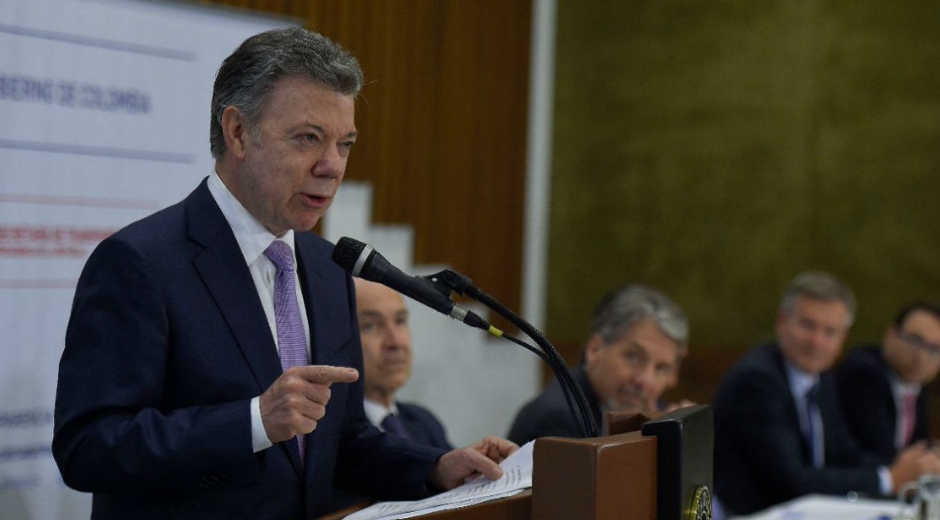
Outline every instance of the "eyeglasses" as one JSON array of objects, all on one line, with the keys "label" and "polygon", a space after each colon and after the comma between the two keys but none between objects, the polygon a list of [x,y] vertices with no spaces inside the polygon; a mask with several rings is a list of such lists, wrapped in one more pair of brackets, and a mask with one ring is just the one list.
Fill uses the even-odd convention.
[{"label": "eyeglasses", "polygon": [[905,344],[914,349],[922,351],[930,355],[935,358],[940,358],[940,345],[928,341],[916,333],[908,333],[899,331],[898,336]]}]

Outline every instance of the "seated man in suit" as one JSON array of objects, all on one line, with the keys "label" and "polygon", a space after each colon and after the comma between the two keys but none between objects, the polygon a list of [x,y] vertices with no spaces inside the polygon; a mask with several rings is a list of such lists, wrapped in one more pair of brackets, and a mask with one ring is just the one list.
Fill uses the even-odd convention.
[{"label": "seated man in suit", "polygon": [[718,505],[729,515],[749,514],[809,493],[844,494],[853,491],[872,496],[891,495],[902,485],[923,473],[940,471],[940,458],[924,446],[915,445],[902,452],[893,462],[861,450],[845,424],[834,379],[829,370],[838,357],[855,313],[855,300],[852,291],[828,273],[806,272],[796,276],[785,293],[776,318],[776,341],[757,347],[745,355],[725,376],[719,385],[714,402],[714,482]]},{"label": "seated man in suit", "polygon": [[885,331],[881,346],[864,346],[851,349],[835,371],[843,406],[848,424],[863,448],[890,459],[906,446],[928,439],[927,396],[924,386],[934,380],[940,370],[940,306],[923,302],[915,302],[904,307]]},{"label": "seated man in suit", "polygon": [[355,277],[358,321],[364,360],[364,403],[366,415],[372,423],[381,429],[410,439],[419,443],[449,450],[453,448],[447,438],[442,424],[428,409],[416,404],[396,401],[395,395],[406,383],[410,375],[412,366],[411,331],[408,321],[408,311],[402,295],[386,286]]},{"label": "seated man in suit", "polygon": [[[386,286],[359,278],[354,278],[358,322],[363,354],[364,411],[369,421],[379,429],[422,445],[448,450],[454,449],[447,437],[442,423],[427,409],[417,404],[395,400],[396,393],[406,384],[411,372],[412,365],[411,332],[407,307],[401,294]],[[368,502],[368,497],[361,495],[336,490],[330,507],[337,510]]]},{"label": "seated man in suit", "polygon": [[[681,309],[662,292],[645,286],[633,285],[614,290],[603,298],[595,311],[591,334],[584,349],[582,365],[572,370],[574,379],[584,392],[598,427],[602,425],[602,412],[611,411],[657,414],[677,406],[665,406],[659,400],[663,392],[677,384],[680,361],[687,354],[688,322]],[[507,438],[519,444],[544,436],[582,437],[580,425],[573,417],[558,381],[554,379],[539,396],[525,405],[517,415]]]}]

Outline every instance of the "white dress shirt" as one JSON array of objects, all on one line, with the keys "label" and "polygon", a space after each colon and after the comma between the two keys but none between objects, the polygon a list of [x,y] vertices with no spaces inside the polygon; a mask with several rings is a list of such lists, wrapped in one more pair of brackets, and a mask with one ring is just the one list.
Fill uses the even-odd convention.
[{"label": "white dress shirt", "polygon": [[[211,195],[218,205],[234,234],[250,272],[261,301],[275,345],[278,341],[274,308],[274,282],[277,270],[274,264],[262,253],[276,238],[288,244],[294,254],[295,280],[295,289],[307,341],[308,355],[310,348],[310,330],[304,302],[296,270],[296,256],[293,231],[289,230],[280,237],[275,236],[251,215],[222,182],[217,173],[213,172],[209,177],[207,184]],[[260,410],[260,396],[251,399],[252,442],[254,453],[273,446],[265,431]]]}]

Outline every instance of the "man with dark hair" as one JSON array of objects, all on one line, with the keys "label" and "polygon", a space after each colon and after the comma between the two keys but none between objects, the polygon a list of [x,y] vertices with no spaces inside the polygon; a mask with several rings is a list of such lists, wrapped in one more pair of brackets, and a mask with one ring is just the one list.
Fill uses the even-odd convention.
[{"label": "man with dark hair", "polygon": [[64,480],[72,488],[93,493],[92,518],[312,518],[328,512],[333,486],[379,499],[421,498],[437,490],[453,488],[477,473],[496,479],[503,473],[497,464],[517,447],[503,439],[487,438],[472,447],[449,451],[422,446],[382,433],[368,422],[363,411],[362,360],[352,278],[330,260],[332,245],[310,232],[333,201],[355,139],[354,106],[363,78],[355,57],[325,37],[300,28],[272,30],[249,38],[223,62],[215,82],[211,114],[211,150],[216,168],[184,201],[130,225],[103,241],[88,259],[77,286],[59,369],[52,451]]},{"label": "man with dark hair", "polygon": [[940,306],[924,302],[915,302],[904,307],[885,331],[881,346],[862,346],[851,349],[835,371],[843,406],[848,424],[863,448],[889,459],[895,457],[900,450],[917,442],[929,440],[927,413],[927,393],[923,387],[934,380],[940,370]]},{"label": "man with dark hair", "polygon": [[909,447],[892,462],[862,450],[845,424],[834,379],[829,370],[840,354],[845,337],[854,319],[856,303],[852,292],[832,275],[820,272],[805,272],[794,277],[784,295],[776,319],[776,342],[757,347],[748,353],[725,376],[718,387],[714,401],[714,480],[718,509],[729,515],[749,514],[809,493],[844,495],[852,491],[871,496],[892,495],[903,485],[923,473],[940,471],[940,458],[923,446]]},{"label": "man with dark hair", "polygon": [[[611,411],[656,414],[664,411],[659,399],[664,391],[677,385],[680,361],[687,353],[688,322],[680,307],[659,290],[639,285],[631,285],[612,291],[603,298],[595,311],[591,333],[584,350],[582,365],[573,370],[573,377],[584,393],[598,426],[602,425],[602,412]],[[554,379],[540,395],[520,409],[507,438],[519,444],[544,436],[582,437],[580,425],[571,413],[559,383]]]}]

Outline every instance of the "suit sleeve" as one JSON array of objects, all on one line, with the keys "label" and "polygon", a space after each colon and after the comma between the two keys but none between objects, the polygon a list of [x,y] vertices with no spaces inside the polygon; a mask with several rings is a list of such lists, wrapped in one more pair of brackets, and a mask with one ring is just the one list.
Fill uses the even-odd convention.
[{"label": "suit sleeve", "polygon": [[[393,435],[387,435],[370,424],[363,411],[363,384],[361,379],[349,387],[351,392],[346,402],[343,431],[339,446],[336,481],[340,489],[365,495],[375,499],[414,499],[426,497],[433,492],[425,485],[436,462],[447,450],[412,443]],[[345,294],[348,300],[351,329],[350,334],[356,344],[353,350],[356,354],[353,364],[362,373],[362,355],[355,309],[355,294],[352,279],[347,276]]]},{"label": "suit sleeve", "polygon": [[[880,495],[877,471],[873,468],[860,466],[857,461],[846,461],[845,466],[829,465],[829,452],[826,467],[817,469],[806,460],[800,429],[793,422],[792,399],[785,383],[768,377],[757,371],[738,373],[727,381],[716,400],[716,433],[720,422],[721,439],[715,439],[726,447],[733,447],[724,453],[732,453],[738,463],[747,465],[754,480],[752,484],[768,497],[771,503],[777,503],[810,493],[839,494],[856,491],[872,495]],[[840,440],[828,437],[839,434],[826,426],[827,446]],[[715,464],[723,464],[719,458]]]},{"label": "suit sleeve", "polygon": [[890,464],[898,452],[895,446],[895,421],[893,396],[885,374],[875,365],[851,353],[835,371],[841,405],[844,411],[846,424],[863,449],[869,452],[882,464]]},{"label": "suit sleeve", "polygon": [[66,483],[77,490],[105,493],[164,493],[198,489],[208,479],[223,479],[234,485],[255,482],[261,477],[250,447],[249,397],[217,404],[171,407],[166,405],[167,363],[174,354],[171,348],[174,333],[160,288],[143,254],[113,236],[102,243],[92,254],[78,282],[60,363],[52,451]]}]

